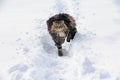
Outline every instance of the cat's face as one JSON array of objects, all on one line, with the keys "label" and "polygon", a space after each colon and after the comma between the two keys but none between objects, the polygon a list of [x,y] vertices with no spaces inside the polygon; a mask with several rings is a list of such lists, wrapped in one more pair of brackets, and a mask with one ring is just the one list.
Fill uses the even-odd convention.
[{"label": "cat's face", "polygon": [[53,26],[55,26],[57,28],[62,28],[65,24],[63,20],[59,20],[61,21],[55,21],[53,22]]},{"label": "cat's face", "polygon": [[64,21],[65,20],[61,20],[59,21],[54,21],[51,27],[50,33],[51,31],[51,33],[64,32],[68,30],[68,29]]}]

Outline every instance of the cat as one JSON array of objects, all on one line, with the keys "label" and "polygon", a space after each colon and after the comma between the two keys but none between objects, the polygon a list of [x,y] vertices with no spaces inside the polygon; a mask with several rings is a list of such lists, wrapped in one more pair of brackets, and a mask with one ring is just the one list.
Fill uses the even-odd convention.
[{"label": "cat", "polygon": [[58,51],[59,56],[63,56],[62,45],[65,41],[66,38],[67,42],[70,42],[70,40],[73,40],[75,35],[77,31],[76,26],[75,28],[76,24],[75,21],[72,16],[68,15],[70,14],[63,13],[59,13],[61,14],[57,14],[48,19],[47,22],[48,30],[51,36],[52,36],[53,42],[54,40],[56,47],[57,45]]}]

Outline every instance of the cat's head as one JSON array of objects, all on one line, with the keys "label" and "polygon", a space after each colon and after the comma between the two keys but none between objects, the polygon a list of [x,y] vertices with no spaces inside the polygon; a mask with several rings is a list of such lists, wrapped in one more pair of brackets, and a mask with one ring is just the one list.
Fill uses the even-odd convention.
[{"label": "cat's head", "polygon": [[59,20],[61,21],[53,21],[53,25],[54,27],[59,28],[63,27],[65,25],[64,20]]}]

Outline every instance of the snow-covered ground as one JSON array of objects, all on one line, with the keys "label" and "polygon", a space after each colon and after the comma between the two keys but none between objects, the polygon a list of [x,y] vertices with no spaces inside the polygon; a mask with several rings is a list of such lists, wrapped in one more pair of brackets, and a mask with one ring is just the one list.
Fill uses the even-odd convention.
[{"label": "snow-covered ground", "polygon": [[[120,11],[120,0],[43,0],[0,0],[0,80],[120,80],[120,53],[119,55],[120,49]],[[57,49],[54,45],[54,43],[51,38],[47,30],[46,20],[53,15],[58,13],[62,13],[62,12],[71,14],[75,18],[77,25],[78,32],[75,37],[73,41],[69,43],[65,42],[63,46],[64,50],[64,57],[59,57],[57,53]]]}]

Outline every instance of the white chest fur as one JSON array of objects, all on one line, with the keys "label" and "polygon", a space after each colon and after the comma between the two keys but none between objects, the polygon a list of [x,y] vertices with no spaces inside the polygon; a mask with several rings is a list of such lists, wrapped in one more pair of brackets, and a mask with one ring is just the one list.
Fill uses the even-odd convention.
[{"label": "white chest fur", "polygon": [[58,35],[61,37],[65,37],[65,33],[63,32],[58,32]]},{"label": "white chest fur", "polygon": [[65,34],[63,30],[59,29],[57,31],[57,36],[64,37],[65,37]]}]

